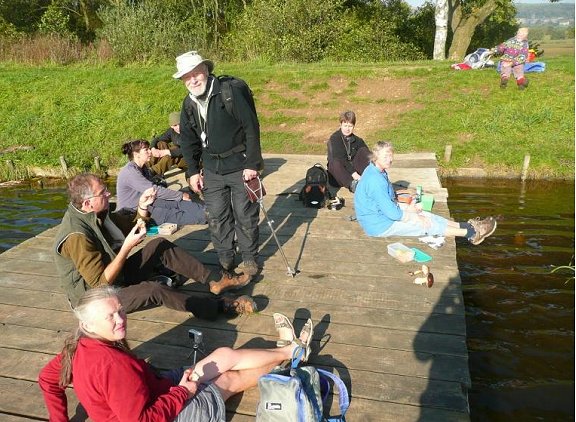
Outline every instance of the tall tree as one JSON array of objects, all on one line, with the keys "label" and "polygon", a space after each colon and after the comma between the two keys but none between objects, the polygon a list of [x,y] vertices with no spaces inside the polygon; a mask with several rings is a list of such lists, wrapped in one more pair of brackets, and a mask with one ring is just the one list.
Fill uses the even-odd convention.
[{"label": "tall tree", "polygon": [[503,2],[508,2],[511,0],[488,0],[473,2],[458,0],[450,0],[451,12],[451,18],[450,22],[453,36],[448,55],[449,60],[459,60],[464,57],[474,34],[475,29],[485,21],[499,6]]},{"label": "tall tree", "polygon": [[434,60],[444,60],[446,56],[446,43],[448,32],[448,19],[449,9],[448,0],[437,0],[435,7],[435,20],[436,28],[434,44],[433,57]]}]

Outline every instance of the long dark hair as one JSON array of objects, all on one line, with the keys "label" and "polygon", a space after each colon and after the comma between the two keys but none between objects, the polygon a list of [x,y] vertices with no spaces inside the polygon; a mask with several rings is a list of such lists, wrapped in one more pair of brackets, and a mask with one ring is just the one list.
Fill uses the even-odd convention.
[{"label": "long dark hair", "polygon": [[[79,340],[83,337],[90,337],[94,338],[94,336],[87,333],[79,326],[75,333],[66,339],[61,353],[62,357],[59,384],[63,389],[72,382],[72,362],[77,349]],[[118,298],[117,293],[118,289],[111,286],[106,286],[87,290],[81,298],[77,305],[73,310],[75,317],[81,322],[87,320],[90,314],[90,305],[97,301],[110,298]],[[132,353],[125,338],[122,340],[114,343],[114,346],[128,353]]]},{"label": "long dark hair", "polygon": [[135,152],[139,152],[141,149],[150,147],[150,143],[146,140],[142,139],[138,139],[136,140],[130,140],[124,143],[121,148],[122,153],[128,156],[131,161]]}]

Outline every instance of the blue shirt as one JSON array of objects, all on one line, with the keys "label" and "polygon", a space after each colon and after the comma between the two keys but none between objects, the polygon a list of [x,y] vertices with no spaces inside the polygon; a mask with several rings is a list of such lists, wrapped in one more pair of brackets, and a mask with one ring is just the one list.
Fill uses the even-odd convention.
[{"label": "blue shirt", "polygon": [[371,162],[368,167],[365,169],[357,186],[354,196],[356,216],[359,223],[367,235],[372,236],[377,236],[383,233],[396,221],[402,220],[403,213],[398,204],[393,186],[390,182],[386,171],[381,171]]}]

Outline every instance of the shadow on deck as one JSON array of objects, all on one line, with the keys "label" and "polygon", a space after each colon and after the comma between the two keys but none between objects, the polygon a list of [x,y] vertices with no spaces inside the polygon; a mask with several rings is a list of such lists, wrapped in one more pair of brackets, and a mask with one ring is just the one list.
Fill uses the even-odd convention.
[{"label": "shadow on deck", "polygon": [[[387,256],[386,245],[399,240],[369,239],[349,216],[354,214],[352,194],[341,189],[338,194],[346,199],[346,206],[338,211],[306,209],[298,199],[306,169],[317,162],[325,163],[325,157],[298,155],[266,155],[265,185],[268,192],[264,202],[290,266],[300,271],[296,278],[288,277],[284,261],[265,221],[261,221],[261,253],[264,270],[243,292],[255,296],[261,310],[257,315],[213,322],[202,321],[161,307],[131,314],[128,335],[131,345],[139,356],[148,358],[157,366],[167,368],[190,364],[191,345],[187,332],[190,327],[203,330],[207,353],[219,346],[273,347],[276,334],[271,316],[274,311],[296,318],[296,331],[311,317],[316,326],[310,363],[333,371],[345,381],[351,393],[351,406],[347,415],[348,421],[469,421],[467,393],[470,383],[468,368],[464,309],[454,241],[450,238],[440,250],[429,249],[416,239],[402,239],[403,244],[423,248],[433,259],[430,265],[435,275],[435,285],[430,289],[414,285],[407,271],[419,268],[414,262],[402,264]],[[63,340],[75,325],[55,272],[51,251],[55,229],[51,229],[0,255],[0,334],[3,340],[0,349],[0,417],[3,421],[46,420],[47,416],[36,381],[39,369],[61,349]],[[439,185],[434,154],[397,154],[390,179],[404,186],[421,185],[436,198],[435,212],[447,216],[446,191]],[[206,226],[181,228],[168,238],[185,247],[208,265],[217,265]],[[251,389],[227,402],[228,418],[234,421],[253,421],[258,398],[257,389]],[[183,288],[207,295],[205,287],[191,281]],[[77,402],[70,390],[70,414],[74,416]],[[181,174],[170,179],[174,186],[185,183]],[[337,400],[333,400],[331,415],[337,414]]]}]

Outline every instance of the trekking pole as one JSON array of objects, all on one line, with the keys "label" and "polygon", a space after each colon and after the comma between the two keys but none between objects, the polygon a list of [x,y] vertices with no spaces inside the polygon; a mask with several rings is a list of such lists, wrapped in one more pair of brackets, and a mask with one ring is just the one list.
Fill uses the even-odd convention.
[{"label": "trekking pole", "polygon": [[292,269],[284,252],[277,236],[275,230],[273,226],[273,221],[269,217],[265,207],[264,208],[263,199],[265,192],[261,179],[257,176],[254,180],[258,180],[258,185],[255,189],[245,182],[245,186],[249,194],[250,199],[258,203],[264,215],[266,221],[271,231],[273,237],[278,247],[285,264],[287,268],[287,275],[294,277],[298,273],[293,269]]}]

